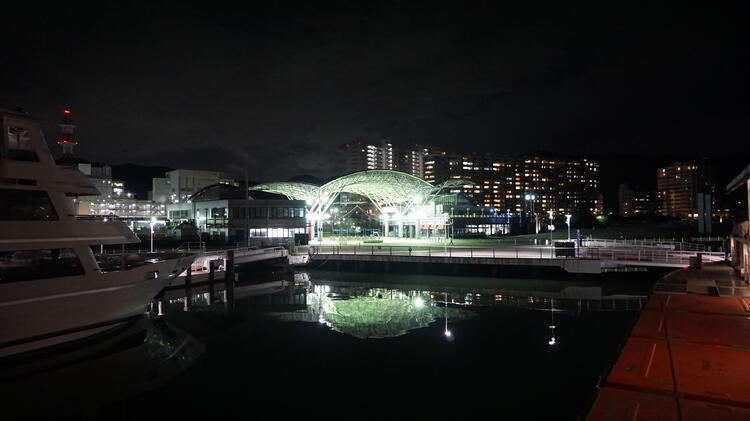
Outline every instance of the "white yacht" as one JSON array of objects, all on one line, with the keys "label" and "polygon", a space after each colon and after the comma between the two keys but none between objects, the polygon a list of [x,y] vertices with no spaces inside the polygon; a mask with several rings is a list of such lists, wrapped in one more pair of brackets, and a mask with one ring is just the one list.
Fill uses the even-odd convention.
[{"label": "white yacht", "polygon": [[[0,108],[0,129],[2,133],[0,144],[0,358],[92,335],[123,324],[144,313],[146,306],[168,283],[191,263],[193,255],[184,253],[160,253],[148,254],[126,253],[124,244],[140,242],[125,223],[115,218],[76,217],[73,213],[72,198],[79,195],[97,195],[98,191],[78,169],[58,166],[53,159],[39,124],[24,113]],[[91,247],[122,244],[119,254],[95,255]]]}]

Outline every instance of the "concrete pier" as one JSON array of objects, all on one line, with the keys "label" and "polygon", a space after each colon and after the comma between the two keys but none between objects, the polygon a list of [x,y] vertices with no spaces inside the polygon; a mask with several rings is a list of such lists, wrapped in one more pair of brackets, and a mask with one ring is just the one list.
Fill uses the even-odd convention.
[{"label": "concrete pier", "polygon": [[596,260],[558,258],[509,258],[434,256],[400,256],[378,255],[330,254],[318,254],[310,256],[313,262],[335,262],[340,267],[342,262],[379,263],[383,265],[396,264],[409,264],[417,266],[438,265],[444,266],[448,271],[452,267],[454,271],[461,265],[513,266],[550,267],[560,268],[570,273],[579,273],[596,274],[601,273],[601,262]]}]

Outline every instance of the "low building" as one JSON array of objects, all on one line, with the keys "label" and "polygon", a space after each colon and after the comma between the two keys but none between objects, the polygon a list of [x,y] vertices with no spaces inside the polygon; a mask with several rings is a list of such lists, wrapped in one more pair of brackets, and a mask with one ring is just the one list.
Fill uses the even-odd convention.
[{"label": "low building", "polygon": [[161,178],[154,178],[152,181],[152,190],[151,195],[153,200],[160,203],[175,203],[184,201],[197,192],[205,188],[215,184],[238,185],[230,175],[216,171],[212,171],[181,169],[177,169],[165,173],[165,177]]},{"label": "low building", "polygon": [[74,199],[74,211],[76,215],[97,216],[114,216],[131,219],[148,221],[151,217],[162,218],[166,215],[166,206],[150,200],[136,199],[133,194],[128,192],[124,181],[113,179],[111,173],[111,166],[89,161],[68,155],[57,160],[58,165],[71,166],[83,173],[96,188],[99,194],[95,195],[79,196]]},{"label": "low building", "polygon": [[659,207],[659,202],[656,192],[647,190],[640,190],[632,188],[626,184],[620,184],[618,191],[618,215],[624,217],[630,217],[638,215],[648,215],[657,214]]},{"label": "low building", "polygon": [[736,215],[731,237],[730,238],[730,253],[731,263],[745,280],[750,281],[750,164],[726,186],[726,194],[736,193],[745,196],[747,208],[746,212],[740,212]]},{"label": "low building", "polygon": [[224,184],[215,184],[199,190],[185,201],[167,204],[167,218],[172,223],[190,222],[195,224],[199,232],[207,234],[215,239],[235,243],[245,242],[248,238],[270,242],[283,242],[289,239],[294,240],[297,234],[306,234],[306,217],[305,202],[301,200],[243,198],[243,187]]}]

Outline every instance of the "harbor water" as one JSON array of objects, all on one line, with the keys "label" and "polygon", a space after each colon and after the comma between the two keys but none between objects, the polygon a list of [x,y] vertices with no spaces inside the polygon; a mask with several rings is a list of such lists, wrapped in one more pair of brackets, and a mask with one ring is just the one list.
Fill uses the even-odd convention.
[{"label": "harbor water", "polygon": [[[168,291],[151,305],[141,324],[111,338],[106,346],[98,342],[68,352],[72,355],[60,362],[30,361],[22,365],[28,372],[9,373],[6,365],[3,392],[19,416],[54,415],[59,418],[118,419],[176,419],[203,414],[225,414],[244,407],[249,415],[265,405],[277,411],[310,410],[320,404],[328,410],[353,404],[384,413],[394,407],[420,412],[445,408],[472,413],[486,407],[511,419],[544,419],[575,420],[585,414],[595,394],[597,383],[613,363],[655,279],[653,274],[643,273],[603,280],[510,279],[429,275],[312,271],[241,282],[235,289],[231,303],[219,286]],[[66,382],[79,385],[74,391],[65,386]]]}]

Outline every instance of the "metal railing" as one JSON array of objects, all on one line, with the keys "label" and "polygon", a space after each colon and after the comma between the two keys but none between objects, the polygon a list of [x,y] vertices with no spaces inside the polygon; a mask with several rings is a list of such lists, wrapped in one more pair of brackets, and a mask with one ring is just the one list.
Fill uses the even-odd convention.
[{"label": "metal railing", "polygon": [[498,247],[442,246],[403,246],[381,245],[315,245],[309,247],[309,254],[314,255],[362,255],[432,257],[505,258],[526,259],[581,259],[620,262],[638,262],[649,264],[688,265],[691,257],[701,254],[706,261],[715,261],[725,259],[725,252],[708,252],[684,251],[655,248],[637,248],[631,247],[617,248],[579,247],[581,248],[538,246]]},{"label": "metal railing", "polygon": [[703,260],[710,261],[718,261],[726,259],[726,254],[721,252],[686,251],[652,248],[607,248],[583,247],[579,249],[580,257],[595,259],[604,261],[627,262],[637,262],[657,264],[680,265],[690,265],[690,257],[694,257],[700,254]]},{"label": "metal railing", "polygon": [[186,242],[179,245],[175,250],[179,251],[181,250],[194,251],[192,250],[201,251],[205,251],[206,249],[206,243],[201,241],[197,241],[199,242]]},{"label": "metal railing", "polygon": [[681,241],[652,239],[646,240],[629,240],[607,239],[581,239],[581,247],[612,248],[649,248],[666,249],[678,251],[709,251],[707,245]]}]

